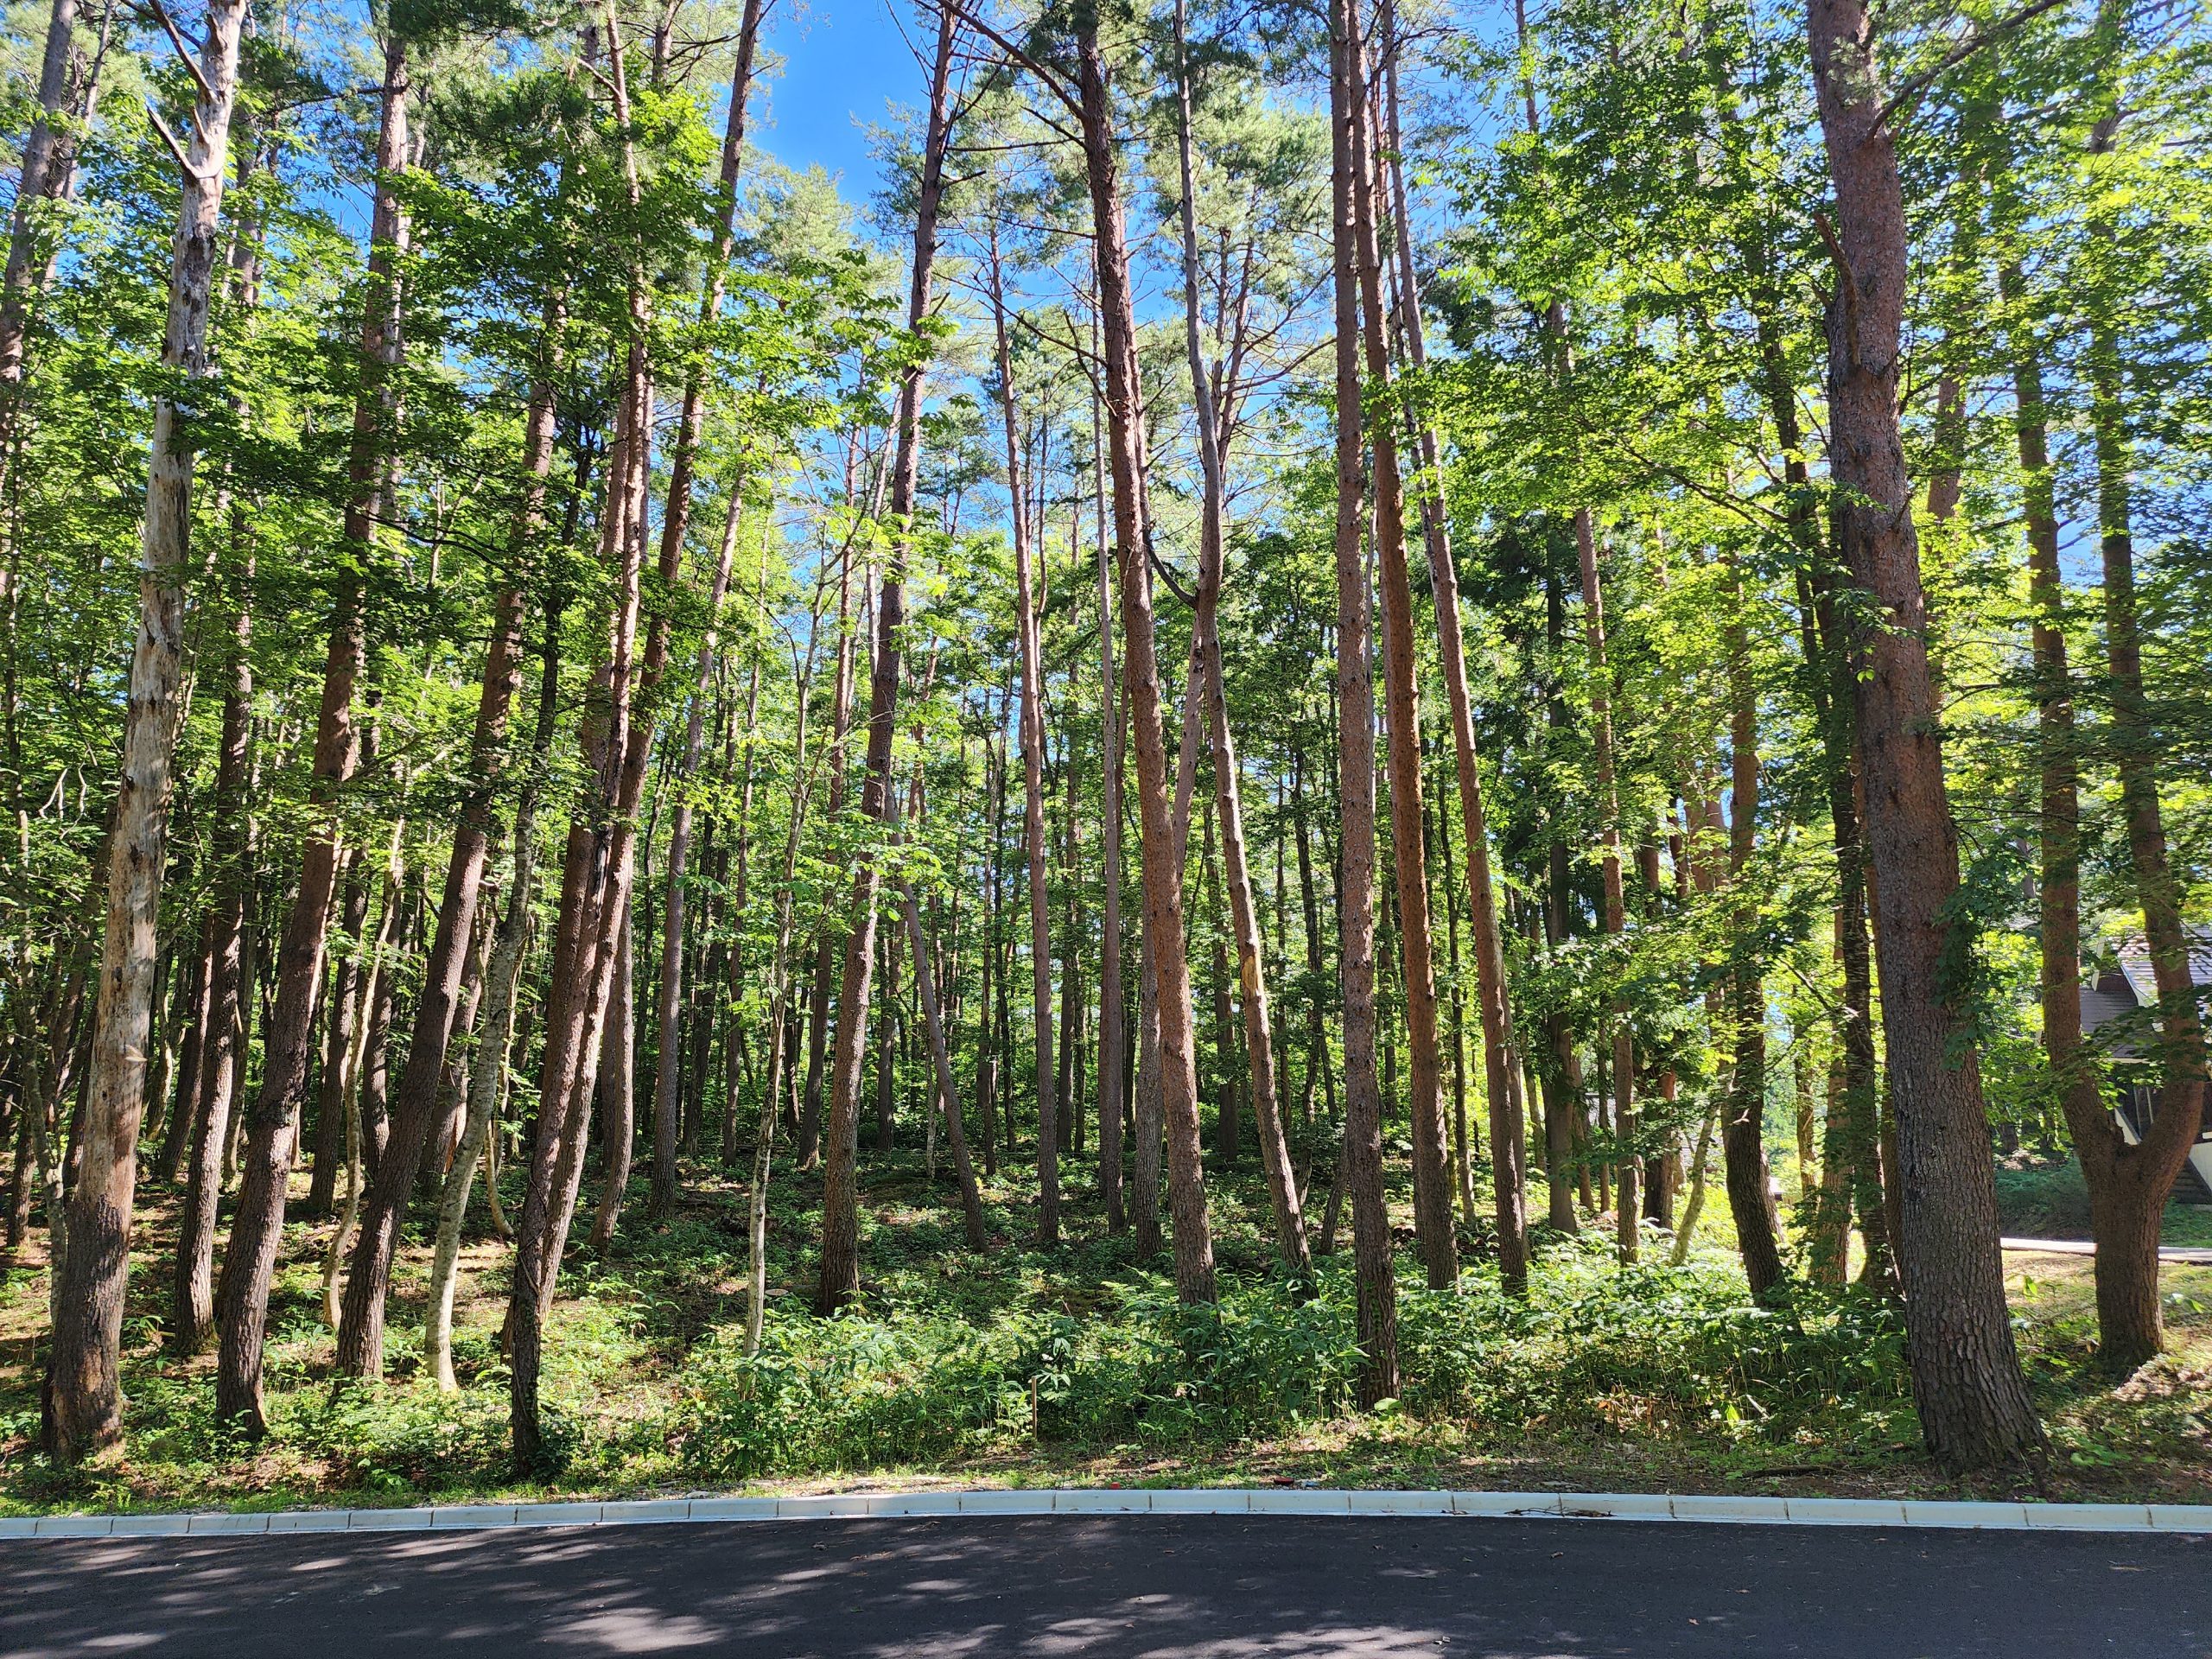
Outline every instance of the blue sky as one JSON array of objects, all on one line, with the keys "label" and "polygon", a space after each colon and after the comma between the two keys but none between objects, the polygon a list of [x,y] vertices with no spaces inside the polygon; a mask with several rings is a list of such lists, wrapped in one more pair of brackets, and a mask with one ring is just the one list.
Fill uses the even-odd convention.
[{"label": "blue sky", "polygon": [[864,203],[874,190],[878,172],[869,149],[868,126],[883,124],[892,104],[918,105],[926,93],[923,74],[885,0],[777,0],[766,43],[784,62],[755,108],[753,141],[786,165],[798,168],[817,165],[842,177],[841,194],[856,205]]}]

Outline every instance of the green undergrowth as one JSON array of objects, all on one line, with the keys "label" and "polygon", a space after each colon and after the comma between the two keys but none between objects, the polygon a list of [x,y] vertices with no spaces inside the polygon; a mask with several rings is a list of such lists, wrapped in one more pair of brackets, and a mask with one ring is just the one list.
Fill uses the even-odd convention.
[{"label": "green undergrowth", "polygon": [[[2079,1161],[2070,1155],[2062,1160],[2022,1157],[2000,1163],[1996,1175],[2000,1226],[2007,1236],[2071,1241],[2087,1240],[2091,1237],[2089,1200],[2087,1185]],[[2161,1240],[2168,1246],[2212,1247],[2212,1206],[2177,1199],[2168,1204],[2162,1218]]]},{"label": "green undergrowth", "polygon": [[[760,1351],[744,1354],[745,1190],[712,1164],[690,1171],[684,1206],[660,1224],[633,1207],[607,1251],[572,1250],[549,1337],[543,1395],[556,1476],[521,1482],[508,1465],[506,1376],[495,1336],[507,1285],[503,1247],[471,1241],[454,1344],[460,1392],[439,1395],[416,1365],[425,1250],[416,1235],[396,1273],[385,1382],[336,1382],[318,1276],[328,1223],[294,1224],[270,1309],[268,1439],[247,1443],[213,1421],[211,1361],[167,1351],[159,1307],[169,1244],[166,1206],[142,1230],[126,1330],[127,1445],[81,1470],[56,1470],[36,1453],[35,1344],[42,1332],[45,1274],[32,1260],[0,1279],[0,1508],[284,1507],[912,1482],[1205,1484],[1221,1481],[1691,1489],[1787,1482],[1786,1490],[1958,1491],[1919,1458],[1897,1313],[1878,1298],[1799,1285],[1781,1305],[1749,1301],[1720,1205],[1685,1265],[1668,1266],[1662,1234],[1633,1268],[1614,1263],[1607,1227],[1573,1238],[1542,1232],[1525,1297],[1506,1294],[1476,1231],[1456,1292],[1425,1289],[1404,1229],[1397,1313],[1402,1377],[1395,1396],[1361,1410],[1349,1255],[1323,1258],[1310,1285],[1293,1281],[1269,1249],[1265,1185],[1246,1170],[1211,1179],[1221,1298],[1213,1306],[1180,1306],[1163,1261],[1144,1262],[1100,1226],[1087,1164],[1071,1164],[1065,1243],[1037,1250],[1027,1195],[1010,1181],[986,1189],[989,1252],[966,1249],[950,1182],[906,1154],[864,1160],[861,1299],[834,1319],[810,1312],[820,1182],[806,1173],[780,1179],[770,1215],[770,1301]],[[2177,1351],[2124,1382],[2096,1370],[2084,1262],[2016,1279],[2016,1308],[2032,1382],[2053,1427],[2061,1487],[2082,1496],[2142,1489],[2188,1497],[2212,1464],[2202,1403],[2212,1338],[2212,1273],[2170,1273]]]}]

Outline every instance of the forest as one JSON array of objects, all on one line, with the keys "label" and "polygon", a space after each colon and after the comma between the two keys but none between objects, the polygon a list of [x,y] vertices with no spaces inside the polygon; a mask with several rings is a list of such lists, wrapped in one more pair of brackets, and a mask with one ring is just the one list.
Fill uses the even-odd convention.
[{"label": "forest", "polygon": [[[780,158],[777,86],[801,54],[839,49],[784,0],[43,0],[0,29],[0,132],[15,177],[0,318],[0,1508],[695,1489],[841,1478],[1744,1481],[1778,1490],[2212,1492],[2212,1269],[2161,1261],[2161,1243],[2212,1243],[2200,1175],[2212,915],[2212,14],[2194,0],[893,0],[837,20],[895,54],[904,87],[869,124],[873,177]],[[2094,1256],[2018,1256],[2012,1234],[2094,1241]]]}]

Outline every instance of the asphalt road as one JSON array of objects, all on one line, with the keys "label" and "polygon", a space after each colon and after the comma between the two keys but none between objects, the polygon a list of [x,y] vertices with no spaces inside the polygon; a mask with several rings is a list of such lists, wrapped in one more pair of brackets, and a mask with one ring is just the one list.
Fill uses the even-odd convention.
[{"label": "asphalt road", "polygon": [[25,1541],[0,1546],[0,1651],[13,1659],[66,1655],[221,1656],[221,1659],[339,1659],[355,1655],[512,1655],[977,1656],[1483,1656],[1486,1659],[1560,1659],[1570,1656],[1821,1656],[1825,1659],[2118,1655],[2132,1659],[2204,1659],[2212,1655],[2212,1541],[2177,1535],[2003,1533],[1455,1518],[1339,1519],[1128,1516],[700,1524],[474,1533]]}]

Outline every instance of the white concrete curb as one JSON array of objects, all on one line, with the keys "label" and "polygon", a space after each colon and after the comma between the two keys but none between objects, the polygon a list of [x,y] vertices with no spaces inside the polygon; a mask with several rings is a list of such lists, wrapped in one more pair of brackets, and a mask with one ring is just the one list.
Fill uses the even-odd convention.
[{"label": "white concrete curb", "polygon": [[447,1532],[498,1529],[781,1520],[1070,1515],[1442,1516],[2212,1535],[2212,1505],[2035,1503],[1649,1494],[1570,1494],[1425,1491],[1351,1491],[1294,1487],[1255,1489],[1039,1489],[712,1498],[255,1513],[85,1515],[0,1518],[0,1540],[382,1531]]}]

